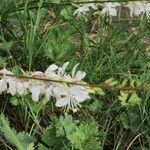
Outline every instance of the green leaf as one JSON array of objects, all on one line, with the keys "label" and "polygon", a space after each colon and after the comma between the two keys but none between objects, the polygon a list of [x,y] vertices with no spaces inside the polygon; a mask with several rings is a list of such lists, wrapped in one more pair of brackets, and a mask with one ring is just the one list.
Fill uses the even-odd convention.
[{"label": "green leaf", "polygon": [[72,7],[66,7],[62,9],[61,8],[60,14],[63,18],[67,20],[72,19],[72,17],[70,15],[72,11]]},{"label": "green leaf", "polygon": [[118,96],[119,100],[120,100],[122,105],[125,106],[129,105],[133,106],[139,102],[141,100],[138,96],[136,92],[134,92],[130,93],[126,91],[127,92],[121,91],[120,92],[120,96]]},{"label": "green leaf", "polygon": [[38,150],[48,150],[48,148],[42,144],[38,144]]},{"label": "green leaf", "polygon": [[34,138],[32,137],[27,133],[23,132],[19,132],[17,136],[17,137],[24,147],[24,148],[33,147],[31,145],[35,146],[34,145],[33,141],[34,143]]},{"label": "green leaf", "polygon": [[131,106],[133,106],[139,102],[141,100],[138,96],[136,92],[135,92],[133,93],[132,93],[128,102],[129,104],[130,102]]},{"label": "green leaf", "polygon": [[[57,137],[56,136],[56,131],[54,127],[48,127],[44,132],[41,137],[43,142],[49,146],[51,148],[53,148],[53,150],[57,150],[58,149],[63,145],[61,138]],[[41,149],[45,147],[45,146],[41,144],[39,145],[40,149]]]},{"label": "green leaf", "polygon": [[75,149],[89,150],[93,149],[94,150],[100,150],[102,149],[101,144],[101,138],[100,140],[101,135],[100,135],[101,133],[99,132],[97,123],[93,120],[90,122],[84,123],[79,126],[76,130],[76,131],[72,133],[69,137],[70,142],[71,142]]},{"label": "green leaf", "polygon": [[19,101],[18,97],[14,96],[12,97],[11,97],[10,101],[13,106],[18,106],[19,105]]},{"label": "green leaf", "polygon": [[34,150],[35,148],[34,147],[34,143],[30,143],[27,148],[27,150]]},{"label": "green leaf", "polygon": [[58,137],[65,136],[65,135],[68,136],[72,133],[73,133],[76,128],[75,124],[74,123],[71,115],[69,115],[64,117],[62,116],[60,117],[58,122],[56,126],[56,133]]},{"label": "green leaf", "polygon": [[106,84],[110,86],[114,86],[118,84],[118,81],[113,78],[110,78],[104,82]]},{"label": "green leaf", "polygon": [[24,148],[22,144],[19,140],[17,136],[17,132],[12,128],[9,126],[9,122],[7,118],[4,118],[6,117],[2,114],[1,113],[0,120],[0,129],[3,134],[3,135],[10,143],[14,145],[20,150],[24,150]]},{"label": "green leaf", "polygon": [[127,105],[127,102],[126,101],[129,95],[129,93],[122,91],[120,91],[120,96],[118,96],[118,98],[121,102],[122,105],[125,106]]},{"label": "green leaf", "polygon": [[11,47],[14,45],[14,42],[7,42],[0,44],[0,49],[4,51],[10,51]]},{"label": "green leaf", "polygon": [[10,127],[8,119],[6,118],[5,117],[3,114],[1,114],[0,119],[0,129],[3,134],[3,135],[10,143],[18,148],[18,150],[33,150],[34,142],[33,144],[34,139],[26,133],[25,132],[21,132],[17,134],[17,133],[14,129]]},{"label": "green leaf", "polygon": [[6,58],[0,56],[0,67],[4,67],[5,61],[6,63]]},{"label": "green leaf", "polygon": [[97,113],[101,111],[102,105],[100,101],[96,99],[96,101],[94,98],[94,102],[90,105],[89,110],[94,113]]}]

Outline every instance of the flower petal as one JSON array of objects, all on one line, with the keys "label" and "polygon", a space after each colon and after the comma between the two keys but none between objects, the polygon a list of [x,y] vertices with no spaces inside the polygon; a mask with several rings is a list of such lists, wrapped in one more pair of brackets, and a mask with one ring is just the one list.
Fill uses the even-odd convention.
[{"label": "flower petal", "polygon": [[71,73],[72,77],[75,77],[75,73],[77,68],[79,65],[79,63],[75,65],[72,70],[72,75]]},{"label": "flower petal", "polygon": [[16,81],[12,79],[10,79],[7,81],[9,85],[8,92],[9,93],[12,95],[15,95],[17,91],[16,86]]},{"label": "flower petal", "polygon": [[29,88],[30,92],[31,90],[32,96],[32,100],[36,102],[38,102],[40,94],[42,94],[44,90],[44,87],[40,85],[36,85]]},{"label": "flower petal", "polygon": [[64,63],[62,67],[59,67],[58,72],[57,74],[61,76],[63,76],[65,73],[65,71],[67,67],[69,64],[69,62],[65,62],[67,63]]},{"label": "flower petal", "polygon": [[83,92],[82,94],[74,96],[74,97],[78,102],[82,102],[88,99],[90,99],[90,97],[86,91],[85,93]]},{"label": "flower petal", "polygon": [[58,66],[54,64],[51,65],[46,69],[45,74],[47,75],[51,74],[51,73],[56,71],[58,68]]},{"label": "flower petal", "polygon": [[7,90],[7,83],[5,79],[1,79],[0,82],[0,93],[1,93]]},{"label": "flower petal", "polygon": [[43,76],[43,72],[39,71],[35,71],[37,72],[32,73],[32,77],[39,77]]},{"label": "flower petal", "polygon": [[70,105],[70,98],[66,97],[62,97],[64,98],[61,98],[57,100],[55,105],[57,106],[55,107],[63,107],[69,105]]},{"label": "flower petal", "polygon": [[53,91],[52,87],[49,87],[45,89],[45,95],[48,102],[49,100],[52,95],[52,89]]},{"label": "flower petal", "polygon": [[26,86],[25,88],[24,83],[18,82],[16,84],[17,91],[19,95],[23,96],[27,91]]},{"label": "flower petal", "polygon": [[68,95],[69,91],[69,88],[62,86],[64,87],[56,87],[53,89],[54,95],[59,96],[63,96]]},{"label": "flower petal", "polygon": [[86,75],[86,73],[81,71],[78,71],[75,76],[75,79],[79,81],[81,81]]}]

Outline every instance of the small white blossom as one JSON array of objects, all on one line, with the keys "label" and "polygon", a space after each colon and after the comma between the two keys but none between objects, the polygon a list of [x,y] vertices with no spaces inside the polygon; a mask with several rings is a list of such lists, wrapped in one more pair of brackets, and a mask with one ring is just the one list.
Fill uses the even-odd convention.
[{"label": "small white blossom", "polygon": [[7,81],[5,79],[1,79],[0,82],[0,94],[5,91],[7,90]]},{"label": "small white blossom", "polygon": [[14,74],[10,71],[9,71],[5,68],[1,70],[0,69],[0,74],[4,74],[3,75],[5,78],[6,74],[10,75]]},{"label": "small white blossom", "polygon": [[70,109],[73,109],[82,102],[86,100],[87,99],[89,99],[89,95],[87,94],[89,94],[83,86],[79,86],[75,85],[74,86],[68,87],[62,87],[64,88],[57,87],[54,89],[54,93],[55,91],[57,96],[56,105],[58,107],[66,107]]},{"label": "small white blossom", "polygon": [[[65,62],[62,67],[58,67],[57,65],[53,64],[48,67],[44,73],[40,71],[33,72],[30,77],[45,78],[49,78],[53,80],[63,81],[65,82],[61,83],[43,80],[33,79],[31,78],[30,80],[14,77],[16,76],[9,76],[9,74],[13,75],[12,72],[11,72],[6,69],[0,70],[0,72],[3,76],[0,81],[0,93],[6,91],[12,95],[18,94],[21,96],[23,96],[27,93],[28,89],[31,93],[33,101],[38,102],[39,99],[41,95],[45,95],[45,97],[47,101],[53,96],[56,100],[56,106],[59,107],[65,107],[74,111],[76,110],[76,106],[87,99],[89,99],[89,93],[84,86],[74,85],[67,84],[65,81],[72,82],[79,82],[83,83],[82,79],[85,77],[86,73],[81,71],[76,71],[77,68],[79,64],[78,64],[73,67],[71,75],[66,73],[66,69],[69,64],[69,62]],[[8,83],[8,88],[7,86]]]},{"label": "small white blossom", "polygon": [[53,97],[53,93],[54,85],[50,84],[51,85],[46,86],[44,91],[45,93],[46,99],[48,102],[51,97],[52,95]]},{"label": "small white blossom", "polygon": [[27,92],[28,87],[29,89],[29,83],[27,82],[22,82],[21,80],[16,83],[17,93],[21,96],[25,95]]},{"label": "small white blossom", "polygon": [[52,78],[56,77],[56,71],[58,68],[58,66],[54,64],[53,64],[49,66],[46,70],[44,74],[49,77]]},{"label": "small white blossom", "polygon": [[98,8],[94,5],[96,4],[90,3],[88,4],[84,4],[84,5],[79,7],[79,8],[74,11],[73,15],[77,15],[77,17],[81,17],[80,16],[85,14],[91,9],[89,8],[96,9]]},{"label": "small white blossom", "polygon": [[71,72],[72,78],[73,78],[78,81],[81,81],[86,75],[86,73],[81,71],[77,71],[76,73],[76,70],[79,64],[78,64],[74,66],[72,70],[72,74]]},{"label": "small white blossom", "polygon": [[36,102],[38,102],[40,95],[43,94],[44,90],[44,86],[42,85],[37,85],[39,84],[35,85],[37,84],[33,85],[30,87],[29,88],[30,91],[32,95],[32,100]]},{"label": "small white blossom", "polygon": [[135,16],[139,17],[141,15],[142,18],[145,14],[146,16],[149,20],[150,14],[150,3],[145,2],[147,1],[143,1],[141,2],[129,2],[129,4],[125,7],[128,7],[130,11],[130,15],[131,17]]},{"label": "small white blossom", "polygon": [[15,95],[17,91],[17,86],[16,79],[9,78],[7,81],[9,86],[8,89],[8,91],[6,91],[12,95]]},{"label": "small white blossom", "polygon": [[146,9],[146,2],[128,2],[130,3],[126,6],[128,7],[130,11],[130,15],[131,17],[136,16],[138,17],[139,16],[145,13]]},{"label": "small white blossom", "polygon": [[145,13],[147,18],[149,19],[150,17],[150,3],[147,3],[145,9]]},{"label": "small white blossom", "polygon": [[62,67],[58,67],[57,65],[53,64],[48,67],[44,74],[48,77],[49,77],[55,80],[63,80],[64,75],[65,77],[66,72],[65,72],[67,67],[69,64],[69,62],[65,62],[67,63],[64,63]]},{"label": "small white blossom", "polygon": [[106,3],[105,2],[104,7],[101,12],[102,17],[103,16],[107,16],[112,17],[113,16],[117,16],[117,8],[115,8],[121,5],[118,3],[114,3],[108,2],[110,3]]},{"label": "small white blossom", "polygon": [[25,95],[27,92],[28,86],[29,88],[29,83],[25,81],[20,80],[20,79],[13,78],[9,78],[7,79],[8,87],[7,93],[10,93],[12,95],[19,94],[21,96]]},{"label": "small white blossom", "polygon": [[34,77],[42,77],[44,75],[43,72],[39,71],[35,71],[37,72],[33,72],[31,76]]},{"label": "small white blossom", "polygon": [[79,64],[78,64],[73,67],[71,75],[66,75],[65,78],[66,81],[75,82],[81,81],[86,75],[86,73],[81,71],[77,71],[76,73],[76,70]]},{"label": "small white blossom", "polygon": [[57,75],[62,77],[63,76],[67,73],[65,73],[67,67],[69,64],[69,62],[67,62],[63,64],[63,66],[58,68]]}]

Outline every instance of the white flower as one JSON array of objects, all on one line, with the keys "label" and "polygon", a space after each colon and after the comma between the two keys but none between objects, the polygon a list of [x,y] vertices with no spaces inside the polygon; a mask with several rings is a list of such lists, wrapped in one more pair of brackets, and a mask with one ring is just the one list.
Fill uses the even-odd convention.
[{"label": "white flower", "polygon": [[2,75],[6,76],[6,74],[12,75],[13,74],[10,70],[9,72],[5,67],[4,69],[0,70],[0,74],[4,74]]},{"label": "white flower", "polygon": [[7,93],[10,93],[11,95],[15,95],[17,91],[16,80],[11,78],[10,77],[7,81],[9,86],[8,89]]},{"label": "white flower", "polygon": [[[13,75],[13,73],[9,71],[5,68],[1,70],[0,69],[0,74],[3,74],[3,79],[1,81],[2,88],[1,88],[0,92],[2,92],[6,90],[7,90],[7,93],[11,93],[9,94],[14,95],[16,94],[16,87],[15,78],[14,77],[10,77],[6,75]],[[7,82],[9,86],[8,89],[8,91],[7,88]]]},{"label": "white flower", "polygon": [[145,13],[146,15],[146,17],[149,18],[150,16],[150,3],[148,3],[145,1],[141,2],[129,2],[129,4],[125,7],[128,7],[130,11],[130,15],[131,17],[135,16],[139,17],[138,16],[142,15],[142,18]]},{"label": "white flower", "polygon": [[53,90],[54,86],[51,84],[47,86],[46,86],[44,91],[45,93],[46,99],[48,102],[51,97],[52,95],[53,97]]},{"label": "white flower", "polygon": [[97,9],[95,5],[96,4],[91,3],[89,4],[84,4],[84,5],[79,7],[79,8],[74,11],[73,15],[77,15],[77,17],[81,16],[82,14],[86,14],[89,10],[90,8],[95,9]]},{"label": "white flower", "polygon": [[49,77],[52,78],[56,77],[56,71],[58,68],[58,66],[54,64],[53,64],[49,66],[46,70],[44,74]]},{"label": "white flower", "polygon": [[39,71],[35,71],[37,72],[33,72],[31,76],[34,77],[42,77],[44,75],[43,72]]},{"label": "white flower", "polygon": [[[5,91],[7,90],[7,93],[11,93],[9,94],[14,95],[17,93],[22,96],[26,93],[27,93],[28,83],[29,82],[24,82],[23,80],[19,79],[15,78],[17,77],[6,76],[9,75],[13,75],[13,73],[4,68],[5,69],[0,70],[0,73],[3,74],[3,78],[1,82],[0,80],[0,92]],[[7,88],[7,82],[8,84],[8,90]]]},{"label": "white flower", "polygon": [[[65,81],[72,82],[81,82],[81,80],[85,77],[86,73],[81,71],[76,71],[77,68],[79,64],[78,64],[73,67],[71,75],[66,73],[66,69],[69,64],[69,62],[65,62],[62,67],[58,67],[57,65],[53,64],[49,66],[45,73],[38,71],[32,73],[30,77],[40,77],[38,78],[49,77],[53,79],[53,80],[64,81],[64,83],[53,82],[51,81],[49,82],[45,80],[42,81],[37,79],[38,80],[33,79],[27,80],[15,77],[16,76],[9,76],[9,74],[13,75],[11,71],[10,73],[7,69],[0,70],[0,72],[3,76],[1,80],[0,81],[0,93],[6,91],[12,95],[18,94],[22,96],[26,94],[28,90],[31,92],[32,98],[33,101],[38,102],[39,99],[41,95],[45,94],[46,100],[48,101],[51,97],[52,96],[56,98],[56,106],[59,107],[64,107],[69,108],[75,111],[75,107],[87,99],[89,99],[89,93],[84,86],[74,85],[71,86],[66,83],[65,82]],[[7,86],[8,83],[8,88]]]},{"label": "white flower", "polygon": [[0,82],[0,94],[5,91],[7,90],[7,81],[5,79],[1,79]]},{"label": "white flower", "polygon": [[78,81],[81,81],[86,75],[86,73],[81,71],[77,71],[76,73],[77,66],[78,68],[79,63],[75,65],[72,70],[72,77]]},{"label": "white flower", "polygon": [[25,81],[20,80],[20,79],[13,78],[9,78],[7,79],[8,87],[7,93],[11,93],[9,94],[14,95],[18,93],[21,97],[22,96],[27,93],[27,90],[29,86],[29,83]]},{"label": "white flower", "polygon": [[77,72],[74,77],[77,81],[81,81],[86,75],[86,73],[81,71],[77,71]]},{"label": "white flower", "polygon": [[63,75],[64,77],[66,69],[69,64],[69,62],[67,62],[63,64],[63,66],[58,68],[57,75],[62,77]]},{"label": "white flower", "polygon": [[67,63],[64,63],[62,67],[58,67],[57,65],[53,64],[48,67],[44,74],[48,77],[49,77],[55,80],[63,80],[63,76],[67,73],[65,72],[67,67],[69,64],[69,62],[65,62]]},{"label": "white flower", "polygon": [[66,108],[70,109],[68,108],[73,109],[82,102],[85,101],[85,100],[90,98],[88,94],[89,94],[83,86],[79,86],[75,85],[74,86],[68,87],[67,86],[62,88],[58,87],[57,86],[54,90],[54,94],[55,92],[57,96],[56,97],[57,101],[56,99],[56,106],[59,107],[68,107]]},{"label": "white flower", "polygon": [[150,3],[147,3],[145,9],[146,17],[149,18],[150,16]]},{"label": "white flower", "polygon": [[81,81],[86,75],[86,73],[81,71],[77,71],[76,73],[76,70],[79,64],[77,64],[73,67],[72,72],[70,77],[70,75],[66,75],[65,78],[66,81],[75,82]]},{"label": "white flower", "polygon": [[43,84],[39,84],[35,83],[36,84],[33,83],[29,88],[30,91],[32,95],[32,100],[36,102],[38,102],[40,95],[43,94],[45,88]]},{"label": "white flower", "polygon": [[145,12],[145,6],[143,5],[146,5],[141,2],[128,2],[130,3],[126,6],[130,9],[130,15],[131,17],[135,16],[139,16],[140,15],[144,12]]},{"label": "white flower", "polygon": [[19,79],[17,83],[16,81],[16,87],[17,93],[21,96],[25,95],[27,92],[28,87],[29,89],[29,84],[30,83],[26,82],[20,80],[19,82]]},{"label": "white flower", "polygon": [[105,2],[104,7],[101,12],[102,17],[103,16],[107,15],[105,16],[111,16],[109,17],[113,16],[117,16],[117,11],[116,7],[120,6],[120,4],[118,3],[114,3],[108,2],[110,3],[106,3]]}]

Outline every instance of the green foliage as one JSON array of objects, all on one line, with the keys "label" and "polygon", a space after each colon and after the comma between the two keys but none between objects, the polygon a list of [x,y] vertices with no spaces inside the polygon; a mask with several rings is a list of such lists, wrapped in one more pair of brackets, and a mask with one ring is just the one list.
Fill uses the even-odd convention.
[{"label": "green foliage", "polygon": [[63,136],[62,137],[66,135],[67,137],[74,132],[76,127],[73,121],[73,119],[71,115],[69,115],[64,117],[62,116],[60,117],[56,124],[56,135],[59,137]]},{"label": "green foliage", "polygon": [[126,113],[123,114],[119,117],[121,117],[121,121],[124,127],[124,128],[129,129],[134,132],[142,133],[143,131],[147,132],[147,135],[150,136],[149,125],[149,120],[146,116],[145,114],[140,114],[143,113],[138,111],[140,110],[136,107],[134,108],[128,108],[126,112]]},{"label": "green foliage", "polygon": [[60,12],[60,14],[65,20],[69,20],[68,21],[72,19],[71,14],[73,11],[72,12],[72,7],[64,7],[66,8],[62,8]]},{"label": "green foliage", "polygon": [[[54,63],[62,65],[65,61],[70,61],[72,66],[77,63],[80,63],[80,69],[86,72],[86,77],[85,81],[90,84],[100,85],[104,88],[89,88],[90,95],[91,99],[86,101],[82,106],[78,112],[63,116],[63,111],[55,107],[52,98],[48,103],[43,96],[38,103],[32,102],[30,94],[20,98],[19,95],[11,96],[6,93],[0,94],[0,103],[1,111],[8,117],[10,121],[3,115],[0,116],[0,134],[1,136],[0,149],[8,149],[31,150],[35,149],[44,150],[55,150],[60,149],[64,150],[77,149],[81,150],[120,149],[127,149],[128,145],[133,149],[150,149],[150,133],[149,129],[150,123],[150,92],[146,90],[150,83],[150,73],[149,42],[150,36],[149,23],[143,17],[143,20],[138,20],[120,17],[112,19],[112,24],[108,24],[106,20],[100,17],[101,5],[95,14],[90,13],[83,17],[77,18],[72,14],[77,7],[70,0],[57,0],[53,1],[43,0],[38,1],[28,0],[0,0],[0,65],[1,69],[5,66],[18,75],[24,71],[38,70],[41,71],[45,70],[50,64]],[[71,2],[68,6],[63,3]],[[73,2],[81,2],[81,0],[76,0]],[[136,89],[137,86],[145,88]],[[135,88],[135,90],[130,89]]]},{"label": "green foliage", "polygon": [[[44,132],[41,136],[42,141],[50,148],[54,150],[56,150],[63,146],[63,142],[62,138],[56,136],[56,130],[54,126],[52,127],[47,127]],[[46,150],[46,146],[42,145],[44,144],[39,144],[39,150],[40,150],[45,148]]]},{"label": "green foliage", "polygon": [[69,139],[75,149],[85,150],[89,150],[93,149],[94,150],[98,150],[102,149],[100,140],[102,135],[100,135],[97,123],[93,120],[90,121],[92,122],[87,122],[82,124],[78,127],[74,133],[69,136]]},{"label": "green foliage", "polygon": [[6,63],[6,58],[4,58],[0,56],[0,67],[4,67],[5,61]]},{"label": "green foliage", "polygon": [[55,27],[51,28],[45,36],[45,41],[46,41],[44,46],[45,52],[46,57],[47,57],[52,61],[58,63],[65,61],[66,61],[66,54],[68,58],[67,59],[71,58],[72,55],[74,55],[73,43],[70,40],[72,32],[72,30],[68,30],[68,28],[69,26],[64,27],[54,26]]},{"label": "green foliage", "polygon": [[[64,116],[66,117],[61,116],[59,119],[55,117],[52,117],[52,122],[53,126],[52,127],[48,127],[44,132],[42,136],[42,141],[48,145],[49,147],[53,149],[57,149],[58,147],[62,147],[70,149],[71,147],[75,149],[88,150],[92,149],[97,150],[101,149],[101,146],[102,134],[99,130],[98,124],[92,119],[87,121],[85,121],[79,125],[73,121],[73,119],[71,115]],[[41,149],[45,146],[42,145],[39,145]]]},{"label": "green foliage", "polygon": [[14,42],[10,41],[12,42],[4,42],[4,43],[0,45],[0,48],[1,50],[9,52],[11,48],[14,44]]},{"label": "green foliage", "polygon": [[94,100],[92,104],[90,105],[89,110],[93,113],[95,114],[100,112],[102,108],[102,104],[101,103],[98,99],[94,98]]},{"label": "green foliage", "polygon": [[17,96],[13,96],[10,100],[11,104],[15,106],[18,106],[19,104],[19,98]]},{"label": "green foliage", "polygon": [[10,127],[8,119],[6,118],[5,117],[2,113],[1,115],[0,118],[0,130],[5,138],[13,145],[17,147],[18,150],[34,150],[34,139],[28,135],[29,134],[23,132],[19,132],[18,135],[16,131],[14,131],[16,130]]},{"label": "green foliage", "polygon": [[120,96],[118,97],[121,102],[122,105],[125,106],[129,105],[133,106],[138,103],[139,103],[140,99],[141,100],[138,96],[136,92],[134,92],[130,93],[121,91],[120,94]]}]

